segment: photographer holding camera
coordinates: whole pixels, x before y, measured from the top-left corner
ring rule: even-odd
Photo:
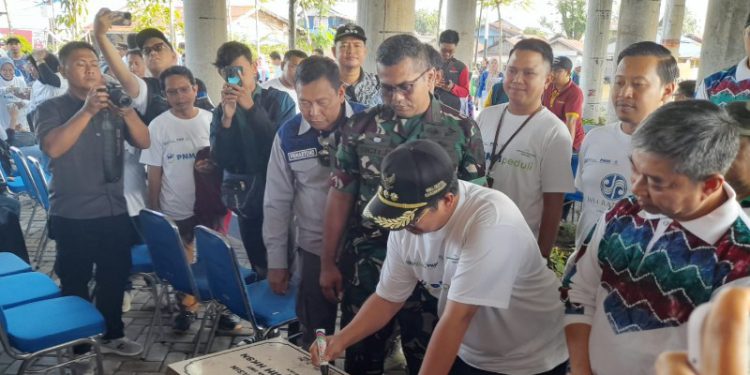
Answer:
[[[256,81],[257,66],[249,48],[240,42],[230,41],[221,45],[218,50],[215,65],[228,84],[223,86],[221,105],[216,107],[211,125],[211,148],[213,158],[224,171],[222,198],[227,206],[238,215],[242,240],[253,269],[264,279],[267,272],[267,257],[262,235],[263,211],[262,207],[266,172],[275,135],[280,125],[295,116],[296,106],[288,94],[273,88],[261,88]]]
[[[136,148],[143,149],[150,146],[148,129],[133,109],[117,107],[113,102],[99,67],[99,58],[93,46],[85,42],[68,42],[60,49],[61,73],[70,85],[66,94],[46,101],[38,106],[35,121],[42,151],[51,159],[49,168],[54,177],[50,183],[49,237],[56,240],[57,248],[56,272],[59,276],[63,295],[76,295],[90,300],[88,286],[94,263],[97,267],[95,297],[97,307],[104,317],[107,329],[102,341],[102,352],[130,356],[137,356],[142,350],[141,345],[124,337],[121,307],[124,287],[130,272],[132,233],[123,192],[122,167],[123,163],[122,154],[123,138]]]

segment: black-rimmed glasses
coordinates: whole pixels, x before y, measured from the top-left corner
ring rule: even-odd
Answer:
[[[418,80],[422,78],[426,73],[433,69],[429,68],[419,75],[419,76],[412,80],[404,82],[398,85],[390,85],[381,83],[381,96],[391,98],[395,93],[397,91],[403,95],[407,96],[411,95],[414,89],[414,86]]]

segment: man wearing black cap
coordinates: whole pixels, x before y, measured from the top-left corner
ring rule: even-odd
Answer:
[[[169,108],[166,100],[162,95],[159,80],[160,74],[168,68],[177,65],[178,56],[170,42],[160,30],[152,28],[143,29],[136,34],[135,41],[142,54],[151,77],[141,78],[130,72],[128,67],[123,61],[119,51],[112,43],[106,34],[110,29],[115,18],[114,14],[107,8],[102,8],[96,15],[94,23],[94,31],[96,42],[109,66],[111,72],[117,79],[123,87],[124,91],[133,98],[133,107],[144,117],[144,122],[148,123],[154,118]],[[207,95],[205,85],[200,79],[196,78],[198,90],[195,106],[204,109],[211,111],[214,107]]]
[[[571,73],[573,66],[572,61],[568,58],[564,56],[557,56],[553,61],[551,74],[552,76],[552,82],[545,89],[542,96],[542,104],[546,107],[562,121],[567,127],[570,133],[573,144],[573,149],[576,153],[579,149],[584,137],[584,131],[582,123],[583,95],[581,89],[571,80]]]
[[[433,87],[435,74],[429,54],[423,43],[413,36],[402,34],[387,38],[378,48],[376,61],[384,105],[375,107],[354,116],[341,128],[341,136],[326,207],[320,283],[324,294],[332,303],[341,299],[342,325],[346,325],[376,288],[386,251],[387,232],[361,216],[367,202],[375,195],[380,178],[380,164],[386,154],[401,144],[420,139],[430,139],[442,145],[451,156],[451,165],[458,169],[458,177],[467,181],[484,177],[483,154],[479,130],[474,122],[448,107],[442,105],[430,92]],[[430,327],[431,322],[421,313],[428,292],[419,286],[414,291],[413,297],[398,317],[401,328],[402,346],[411,372],[417,372],[429,337],[420,327]],[[389,323],[385,328],[347,350],[346,371],[354,374],[382,372],[386,342],[394,325]],[[343,238],[344,244],[338,264],[336,258]]]
[[[700,99],[709,100],[715,104],[723,106],[730,102],[737,101],[746,101],[750,100],[750,13],[742,31],[746,55],[738,64],[728,69],[714,73],[702,80],[696,92],[696,99]]]
[[[332,52],[339,65],[342,80],[345,86],[345,93],[347,101],[360,103],[369,107],[377,105],[381,103],[381,99],[379,94],[380,84],[377,75],[366,72],[361,68],[367,53],[366,42],[367,39],[363,29],[356,24],[348,23],[338,28],[334,40],[335,44],[332,48]]]
[[[8,54],[8,57],[12,59],[17,70],[21,72],[28,86],[34,81],[34,80],[27,68],[28,63],[29,65],[28,57],[23,55],[21,51],[21,43],[19,37],[11,36],[6,39],[6,46]]]
[[[329,337],[325,358],[337,358],[342,351],[384,326],[405,304],[415,286],[420,285],[429,292],[429,299],[438,299],[437,308],[430,312],[439,316],[419,372],[423,374],[521,374],[565,374],[567,354],[562,327],[563,306],[554,300],[559,283],[553,272],[546,267],[533,235],[519,210],[508,197],[500,192],[458,180],[450,155],[437,143],[425,139],[398,146],[384,158],[377,193],[364,209],[363,216],[383,229],[390,230],[387,252],[376,291],[358,312],[353,321],[334,336]],[[313,346],[311,352],[316,363],[320,355]]]

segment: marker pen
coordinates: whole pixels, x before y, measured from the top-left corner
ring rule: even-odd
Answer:
[[[320,360],[320,369],[322,375],[328,375],[329,371],[329,366],[328,361],[324,359],[326,348],[326,334],[325,329],[316,329],[316,343]]]

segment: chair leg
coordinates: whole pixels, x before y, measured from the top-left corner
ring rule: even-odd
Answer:
[[[29,218],[26,228],[24,232],[25,235],[28,235],[29,233],[30,228],[37,210],[37,205],[35,201],[32,201],[32,212]]]
[[[30,364],[30,359],[26,359],[22,361],[22,362],[17,373],[19,375],[21,375],[25,374]]]
[[[48,242],[47,233],[47,229],[46,224],[42,232],[39,244],[36,250],[34,262],[36,271],[40,269],[40,268],[43,257],[46,251],[46,246]]]
[[[213,344],[215,340],[216,334],[219,324],[219,320],[221,315],[224,311],[224,307],[218,304],[219,303],[211,302],[214,306],[214,312],[215,316],[211,328],[204,352],[204,354],[210,353]]]
[[[206,324],[206,321],[209,319],[212,308],[212,304],[210,302],[206,307],[201,320],[201,323],[196,334],[194,341],[194,346],[191,358],[196,356],[200,347],[202,334]]]
[[[100,340],[96,339],[98,340],[94,340],[93,348],[95,353],[95,356],[94,356],[96,364],[96,374],[99,375],[104,375],[102,356],[100,348]]]
[[[143,360],[147,357],[151,347],[153,343],[153,331],[155,327],[155,324],[158,320],[161,330],[161,300],[160,295],[158,290],[159,286],[156,282],[155,278],[147,274],[143,274],[144,279],[145,279],[151,283],[151,292],[154,305],[154,312],[151,318],[151,322],[148,328],[148,332],[144,344],[144,351],[141,357]]]

